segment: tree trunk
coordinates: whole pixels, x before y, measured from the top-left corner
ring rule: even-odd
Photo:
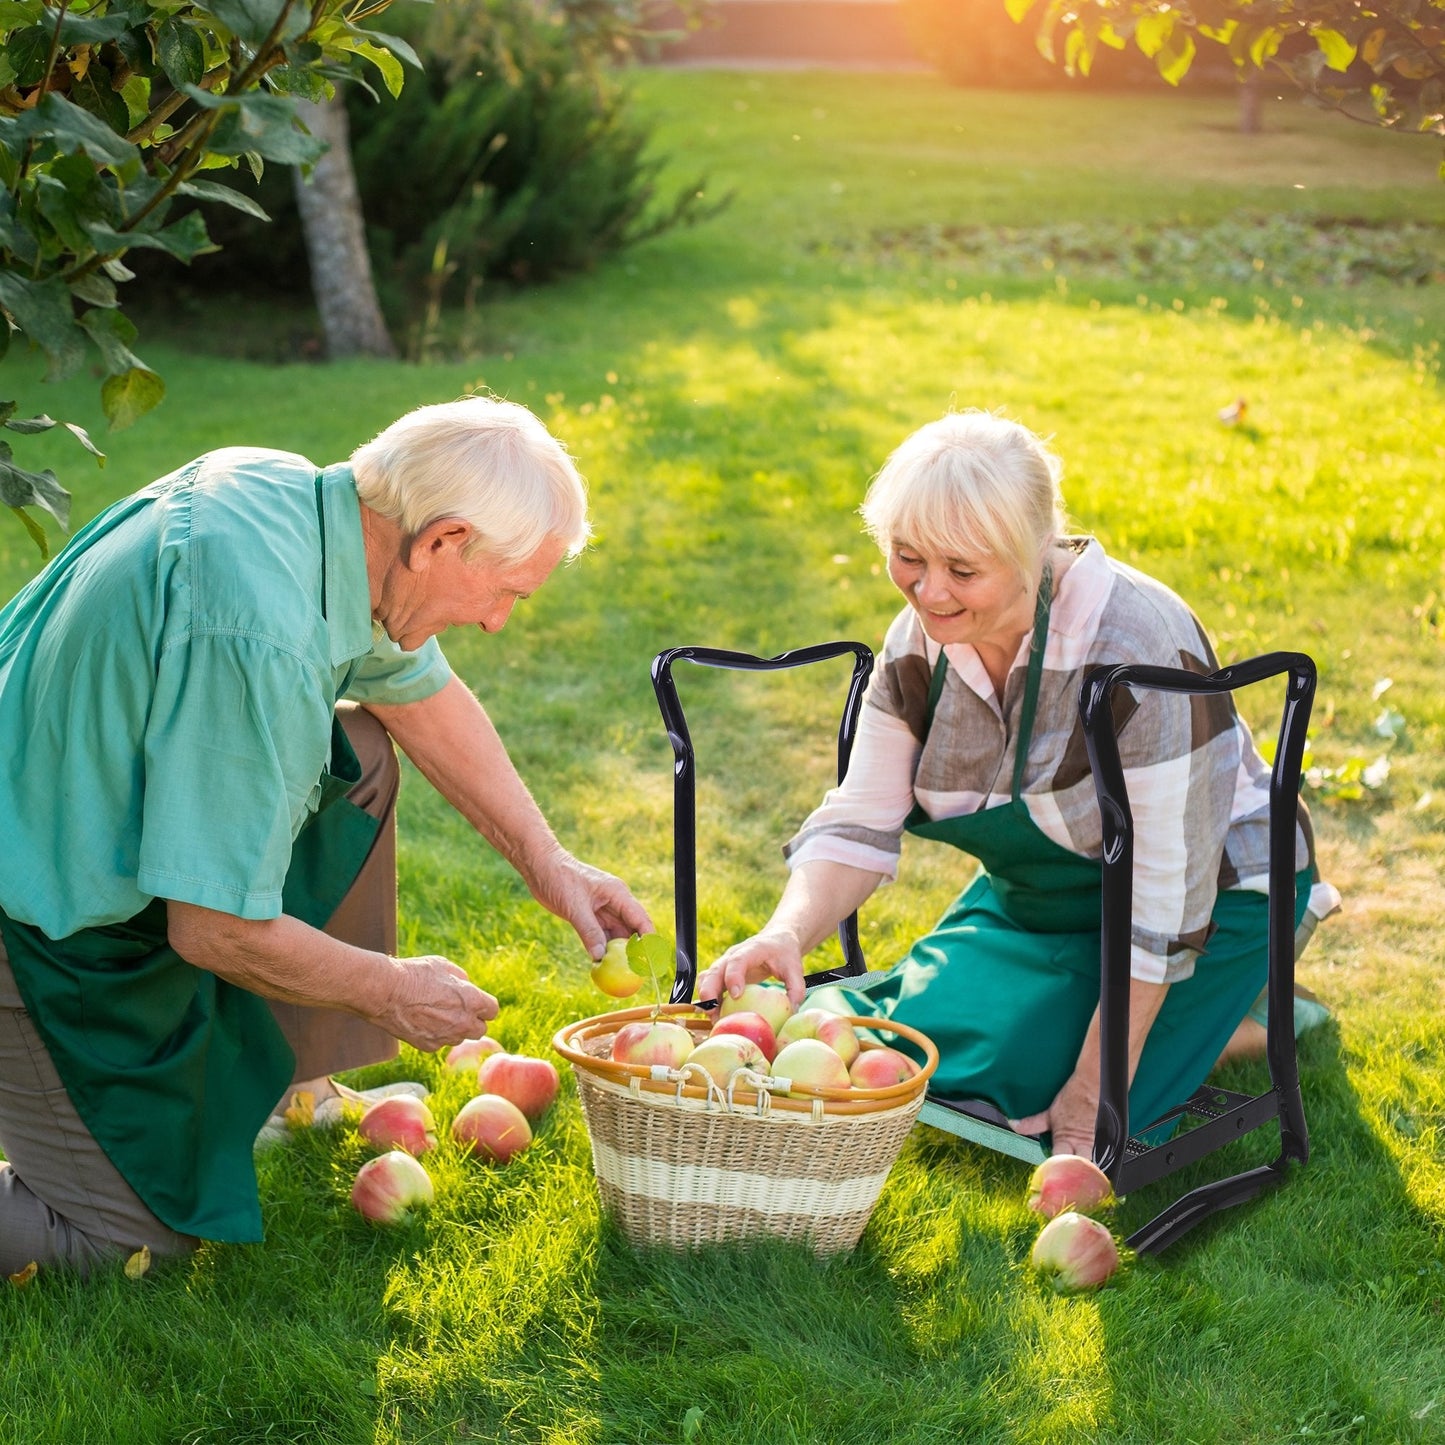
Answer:
[[[328,102],[298,102],[297,112],[312,134],[328,143],[328,149],[316,164],[309,179],[295,171],[295,190],[309,261],[314,297],[322,325],[326,355],[333,359],[362,355],[390,357],[396,353],[378,304],[365,238],[363,217],[351,156],[347,112],[340,92]]]
[[[1251,68],[1241,77],[1240,92],[1239,130],[1244,134],[1258,134],[1262,129],[1262,109],[1265,75],[1262,69]]]

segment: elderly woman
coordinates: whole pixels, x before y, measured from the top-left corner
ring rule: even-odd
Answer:
[[[7,846],[0,882],[0,1222],[0,1272],[56,1262],[79,1267],[141,1247],[180,1254],[200,1239],[247,1241],[261,1237],[252,1143],[291,1079],[327,1094],[329,1072],[394,1055],[397,1037],[428,1051],[484,1032],[497,1004],[444,957],[395,957],[395,885],[389,830],[398,777],[390,738],[517,872],[541,904],[571,923],[594,957],[609,939],[651,926],[625,885],[566,853],[539,812],[477,699],[449,669],[434,637],[450,625],[494,631],[588,538],[584,489],[571,459],[534,416],[518,405],[475,399],[413,411],[339,465],[319,469],[297,454],[236,448],[211,453],[110,507],[0,612],[0,824]]]
[[[849,771],[786,847],[791,877],[772,917],[760,933],[728,950],[699,980],[702,999],[772,974],[803,998],[803,957],[896,871],[903,831],[951,844],[983,865],[962,895],[894,970],[841,998],[853,1011],[888,1016],[925,1030],[939,1046],[938,1095],[991,1101],[1022,1133],[1051,1135],[1053,1150],[1091,1154],[1099,1083],[1100,819],[1077,712],[1081,683],[1091,668],[1129,662],[1215,671],[1212,645],[1185,603],[1158,582],[1110,558],[1095,538],[1064,535],[1058,459],[1026,428],[993,415],[968,411],[927,425],[898,447],[873,483],[861,511],[907,604],[891,625],[862,715]],[[1268,772],[1228,695],[1197,699],[1143,692],[1126,700],[1118,738],[1136,827],[1130,1031],[1130,1117],[1142,1125],[1191,1095],[1259,996],[1266,977]],[[1307,812],[1299,808],[1296,919],[1333,907],[1333,889],[1317,884]]]

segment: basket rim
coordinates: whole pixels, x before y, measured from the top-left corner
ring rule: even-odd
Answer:
[[[602,1081],[652,1093],[706,1100],[709,1091],[699,1086],[654,1078],[650,1066],[629,1064],[590,1055],[577,1046],[580,1041],[615,1030],[627,1023],[655,1017],[677,1022],[693,1021],[711,1026],[716,1021],[691,1004],[670,1004],[611,1011],[563,1026],[552,1038],[552,1048],[576,1068]],[[794,1085],[804,1098],[769,1093],[771,1109],[812,1114],[820,1105],[825,1113],[845,1115],[869,1114],[893,1108],[925,1092],[928,1082],[939,1065],[938,1047],[921,1031],[895,1021],[855,1015],[839,1015],[854,1026],[906,1038],[924,1050],[925,1062],[916,1074],[905,1082],[874,1089],[851,1088],[847,1090]],[[757,1091],[737,1089],[734,1100],[742,1108],[752,1108],[758,1097]],[[864,1047],[882,1047],[866,1042]]]

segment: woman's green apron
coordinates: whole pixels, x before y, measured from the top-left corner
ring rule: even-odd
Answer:
[[[1021,792],[1037,706],[1052,595],[1052,575],[1045,570],[1038,597],[1009,803],[956,817],[931,821],[917,806],[906,822],[907,832],[951,844],[983,865],[971,884],[895,969],[859,988],[831,988],[828,993],[856,1012],[894,1018],[928,1033],[939,1049],[941,1061],[931,1089],[939,1097],[987,1100],[1012,1119],[1046,1110],[1072,1072],[1099,998],[1101,889],[1099,862],[1069,851],[1046,835],[1032,819]],[[1130,1118],[1141,1127],[1197,1089],[1267,979],[1266,895],[1231,890],[1218,895],[1209,943],[1191,978],[1173,985],[1151,1030],[1129,1096]],[[941,652],[932,679],[925,726],[927,736],[947,671]],[[1308,873],[1297,878],[1296,922],[1308,898]]]
[[[0,913],[0,929],[20,993],[81,1118],[121,1174],[160,1221],[179,1233],[228,1242],[259,1241],[262,1231],[253,1156],[255,1136],[291,1080],[295,1058],[264,999],[184,961],[167,943],[166,900],[157,899],[125,923],[89,928],[57,941]],[[375,840],[379,822],[343,796],[360,779],[361,767],[340,723],[333,720],[331,750],[317,810],[298,833],[283,890],[283,912],[318,928],[325,925],[351,885]]]

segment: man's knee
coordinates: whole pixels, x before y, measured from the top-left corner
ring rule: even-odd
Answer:
[[[355,703],[343,702],[337,704],[336,713],[356,754],[362,770],[361,780],[346,794],[349,800],[375,817],[382,818],[394,807],[400,786],[400,770],[395,749],[388,732],[373,715]]]

